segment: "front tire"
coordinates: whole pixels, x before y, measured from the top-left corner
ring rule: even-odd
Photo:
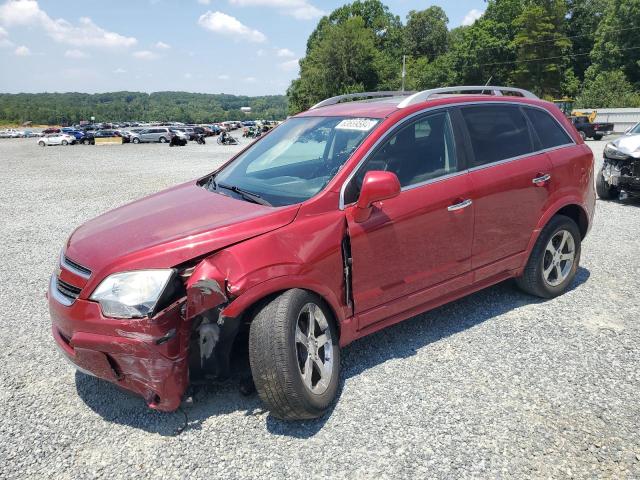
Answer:
[[[563,215],[555,215],[543,229],[538,238],[522,275],[516,279],[518,286],[527,293],[543,298],[553,298],[564,293],[574,280],[579,264],[581,249],[581,235],[578,227],[574,220]]]
[[[593,139],[596,141],[600,141],[603,137],[603,135],[599,134],[595,134],[597,135],[594,135]]]
[[[69,143],[65,140],[64,139],[61,143],[63,146],[67,146],[68,144]]]
[[[166,143],[167,141],[168,140],[164,137],[160,137],[159,139],[159,143]]]
[[[332,313],[319,296],[305,290],[293,289],[281,294],[262,307],[256,314],[251,325],[249,340],[249,355],[253,379],[260,398],[275,417],[287,420],[298,420],[314,418],[322,415],[333,401],[337,393],[340,365],[340,355],[337,332]]]
[[[608,200],[616,198],[620,194],[617,188],[609,184],[604,178],[603,172],[604,166],[598,173],[596,177],[596,191],[600,199],[604,200]]]
[[[39,141],[38,144],[39,146],[44,147],[46,146],[45,142],[43,141]]]
[[[137,144],[141,143],[139,142],[141,141],[137,138],[134,138],[132,141],[132,143]]]

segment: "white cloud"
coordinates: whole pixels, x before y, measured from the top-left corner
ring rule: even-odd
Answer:
[[[119,74],[123,74],[128,72],[124,69],[122,68],[118,68],[114,70],[113,73]]]
[[[230,76],[225,74],[221,74],[220,76],[219,74],[217,78],[220,80],[229,80],[230,78]]]
[[[292,16],[299,19],[306,20],[317,18],[323,16],[325,12],[311,4],[306,0],[229,0],[230,4],[241,6],[261,6],[278,9],[281,13]]]
[[[295,57],[295,54],[290,50],[286,48],[281,48],[283,49],[278,49],[276,53],[278,57]]]
[[[76,49],[65,50],[65,57],[75,59],[79,59],[88,58],[89,56],[84,52],[80,50]]]
[[[480,10],[476,9],[471,9],[465,16],[462,21],[462,25],[467,26],[471,25],[482,16],[484,12]]]
[[[53,19],[39,7],[37,0],[9,0],[0,7],[0,23],[6,27],[27,26],[42,28],[47,35],[59,43],[81,46],[106,47],[130,47],[138,41],[133,37],[127,37],[104,29],[95,24],[91,19],[86,17],[81,18],[76,26],[63,19]]]
[[[259,57],[260,57],[264,56],[265,52],[264,49],[259,49],[256,51],[256,55]]]
[[[151,60],[155,59],[159,56],[158,55],[148,50],[142,50],[140,51],[136,51],[131,54],[135,58],[143,60]]]
[[[165,43],[161,41],[159,41],[153,46],[158,49],[170,49],[171,47],[170,45]]]
[[[197,0],[198,3],[202,5],[210,5],[211,1],[212,0]]]
[[[13,46],[13,42],[10,41],[8,37],[8,32],[2,27],[0,27],[0,48],[5,47],[9,47]]]
[[[251,76],[243,79],[244,82],[247,83],[256,83],[257,81],[258,80],[254,77],[252,77]]]
[[[31,55],[31,52],[29,48],[25,46],[20,46],[15,49],[14,53],[16,56],[20,56],[22,57]]]
[[[214,12],[208,11],[199,17],[198,24],[203,28],[220,34],[234,37],[237,39],[241,37],[246,40],[259,43],[266,41],[266,36],[261,32],[251,28],[243,24],[234,17],[218,11]]]
[[[183,76],[186,79],[191,79],[193,77],[191,73],[184,73]]]
[[[296,71],[299,67],[299,59],[293,59],[280,63],[280,68],[285,71]]]

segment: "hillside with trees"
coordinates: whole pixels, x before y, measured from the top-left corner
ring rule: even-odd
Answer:
[[[287,92],[290,113],[296,113],[329,96],[362,91],[397,90],[401,88],[402,57],[406,54],[406,90],[416,90],[453,85],[482,85],[488,83],[530,89],[543,98],[574,97],[578,107],[640,107],[640,0],[488,0],[484,14],[472,25],[448,29],[449,20],[442,8],[435,6],[419,11],[411,11],[404,22],[379,0],[358,0],[335,10],[321,19],[308,40],[305,57],[300,60],[300,76],[292,82]]]
[[[0,121],[20,123],[26,121],[31,121],[37,124],[73,124],[95,117],[97,121],[179,121],[187,123],[200,123],[242,119],[246,116],[239,108],[248,106],[252,108],[251,118],[275,120],[287,117],[287,97],[277,95],[273,96],[252,97],[221,94],[204,94],[181,92],[159,92],[150,94],[138,92],[114,92],[97,94],[73,93],[5,94],[0,94]]]

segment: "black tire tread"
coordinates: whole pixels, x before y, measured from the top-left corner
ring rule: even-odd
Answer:
[[[298,379],[299,375],[297,364],[289,358],[292,354],[288,344],[287,332],[289,328],[288,321],[288,308],[295,296],[310,294],[306,290],[293,289],[284,292],[265,304],[255,316],[251,325],[249,340],[249,354],[251,369],[256,389],[261,399],[275,417],[285,420],[295,420],[316,418],[322,414],[324,410],[319,410],[310,405],[295,387],[293,381]]]
[[[542,265],[542,258],[551,233],[561,226],[567,226],[577,232],[577,236],[574,235],[576,244],[576,255],[575,262],[578,263],[580,258],[580,243],[581,239],[578,226],[573,219],[563,215],[554,215],[541,232],[531,253],[522,275],[515,279],[517,284],[520,289],[529,294],[543,298],[552,298],[564,292],[553,292],[545,288],[542,282],[542,275],[541,271]],[[572,276],[570,281],[574,281]]]

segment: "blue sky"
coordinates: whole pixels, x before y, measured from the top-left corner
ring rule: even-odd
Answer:
[[[282,94],[298,72],[297,59],[304,55],[306,40],[322,15],[347,2],[328,0],[84,0],[0,0],[0,92],[56,92],[153,91],[176,90],[210,93],[226,93],[251,95]],[[449,28],[473,21],[485,7],[484,0],[450,0],[435,2],[412,0],[386,0],[390,9],[404,20],[411,9],[420,10],[433,5],[440,5],[450,18]]]

